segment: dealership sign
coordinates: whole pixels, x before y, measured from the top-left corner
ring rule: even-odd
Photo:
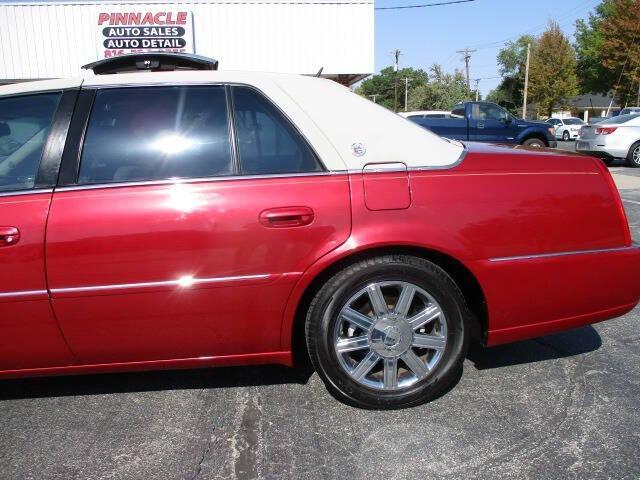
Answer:
[[[98,15],[97,22],[98,30],[98,56],[105,58],[123,54],[153,51],[187,52],[194,53],[192,13],[184,11],[166,11],[137,11],[133,12],[113,11],[101,11]]]

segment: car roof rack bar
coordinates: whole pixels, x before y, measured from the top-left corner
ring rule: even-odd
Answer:
[[[82,66],[82,69],[91,70],[97,75],[138,72],[143,71],[163,71],[186,70],[218,70],[218,61],[214,59],[198,55],[192,54],[165,52],[143,52],[116,56],[96,61]]]

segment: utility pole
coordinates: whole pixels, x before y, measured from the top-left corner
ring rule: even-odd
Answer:
[[[410,81],[412,81],[413,80],[407,77],[408,78],[404,78],[405,84],[405,93],[404,106],[404,110],[406,113],[408,106],[408,85]]]
[[[378,102],[376,100],[379,95],[380,97],[380,94],[373,94],[368,96],[371,97],[373,102],[376,103]]]
[[[457,53],[463,54],[463,60],[465,63],[466,77],[468,96],[470,96],[471,89],[470,86],[469,63],[469,61],[471,57],[471,53],[473,53],[477,51],[475,50],[470,50],[469,48],[465,48],[466,49],[458,51],[455,53]]]
[[[475,101],[478,102],[479,100],[479,83],[481,79],[474,79],[475,85]]]
[[[527,44],[527,53],[526,62],[525,77],[525,81],[523,99],[523,111],[522,115],[523,119],[526,119],[527,113],[527,108],[528,86],[529,73],[530,55],[530,44]]]
[[[399,61],[399,57],[401,53],[399,49],[397,49],[392,52],[394,59],[394,112],[398,112],[398,81]]]

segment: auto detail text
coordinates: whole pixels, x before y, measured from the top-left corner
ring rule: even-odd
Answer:
[[[106,58],[122,54],[152,51],[186,52],[193,53],[193,33],[191,12],[179,11],[141,11],[137,12],[99,12],[97,24],[100,30],[98,48],[99,56]]]

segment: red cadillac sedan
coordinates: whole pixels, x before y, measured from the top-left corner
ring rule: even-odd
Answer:
[[[441,138],[330,81],[311,77],[253,73],[182,70],[92,75],[0,87],[0,378],[267,363],[293,364],[293,345],[301,344],[330,391],[341,400],[364,408],[396,408],[417,405],[442,393],[456,379],[471,339],[490,346],[543,335],[619,316],[634,308],[640,297],[640,246],[633,244],[621,200],[610,175],[599,160],[557,151],[459,143]]]

